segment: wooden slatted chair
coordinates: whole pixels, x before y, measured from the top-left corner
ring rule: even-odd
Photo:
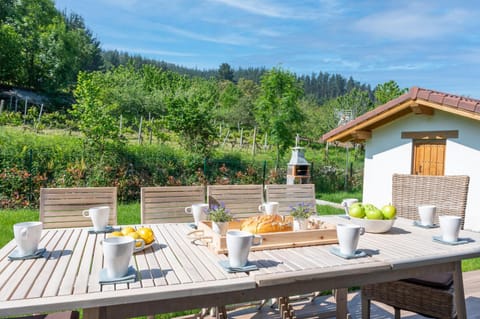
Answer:
[[[456,318],[456,311],[453,280],[462,282],[461,266],[457,265],[455,273],[430,273],[424,276],[391,282],[363,286],[361,291],[362,299],[362,318],[370,318],[370,304],[372,299],[393,306],[395,310],[395,318],[400,318],[400,310],[402,309],[418,313],[426,316],[440,318]],[[432,204],[436,206],[436,224],[440,215],[456,215],[464,218],[468,194],[469,176],[426,176],[399,174],[394,174],[392,181],[392,204],[397,208],[397,216],[417,220],[417,206],[423,204]]]
[[[154,223],[185,222],[192,222],[192,216],[185,213],[185,207],[191,206],[192,204],[205,202],[205,186],[166,186],[164,187],[141,187],[141,223],[149,224]]]
[[[316,213],[315,184],[294,184],[292,185],[278,184],[265,185],[266,191],[266,202],[279,202],[279,214],[284,215],[288,215],[292,206],[295,206],[300,203],[310,204]]]
[[[17,317],[12,317],[9,319],[79,319],[80,317],[79,312],[77,311],[63,311],[65,312],[60,312],[47,314],[43,314],[27,316]]]
[[[209,206],[222,204],[223,203],[228,210],[233,214],[235,218],[247,218],[251,216],[258,215],[259,213],[258,207],[263,203],[263,189],[262,185],[209,185],[207,189],[208,200]]]
[[[40,219],[43,223],[44,228],[86,227],[92,226],[91,218],[83,218],[82,211],[92,207],[105,206],[110,206],[109,225],[117,225],[117,187],[80,187],[78,188],[41,188],[40,193]]]
[[[141,187],[141,224],[171,223],[181,223],[192,222],[192,216],[185,213],[185,208],[193,204],[205,202],[205,186],[164,186],[160,187]],[[203,309],[202,313],[204,317],[208,309]],[[154,315],[148,315],[147,319],[153,319]]]

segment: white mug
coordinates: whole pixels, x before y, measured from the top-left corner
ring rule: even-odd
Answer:
[[[447,242],[455,242],[458,240],[459,232],[460,231],[462,218],[460,216],[442,215],[443,216],[439,216],[440,227],[442,234],[442,239]]]
[[[105,229],[108,225],[110,211],[110,207],[106,206],[103,206],[99,207],[94,207],[90,208],[81,212],[84,217],[91,218],[93,225],[93,229],[96,231],[106,230]]]
[[[200,203],[198,204],[194,204],[190,206],[185,208],[185,213],[193,215],[195,225],[198,226],[199,222],[207,219],[206,211],[208,210],[209,206],[208,204],[204,203]]]
[[[251,246],[261,245],[262,241],[262,237],[258,235],[255,235],[249,232],[237,230],[231,230],[227,231],[226,238],[228,253],[228,258],[230,267],[243,267],[247,264],[248,260],[248,256],[250,251]]]
[[[144,241],[140,239],[134,239],[129,236],[120,236],[118,237],[112,237],[103,239],[101,243],[103,247],[104,265],[109,279],[121,278],[127,274],[131,258],[134,252],[137,242],[141,243],[141,246],[136,248],[140,250],[144,248]]]
[[[434,222],[436,211],[436,206],[432,205],[419,205],[418,208],[418,213],[420,217],[420,221],[421,225],[427,226],[431,226],[435,223]]]
[[[23,222],[14,224],[14,235],[15,241],[18,247],[18,251],[20,256],[26,256],[34,254],[37,250],[40,239],[43,226],[42,222]]]
[[[346,198],[348,199],[343,199],[342,203],[341,201],[341,206],[343,206],[345,210],[347,216],[349,213],[349,209],[351,205],[358,202],[358,199],[352,198]]]
[[[363,235],[365,231],[364,228],[357,225],[351,224],[338,224],[336,227],[337,231],[337,235],[339,243],[340,251],[342,254],[350,256],[354,254],[356,251],[360,235]]]
[[[265,213],[267,215],[274,215],[278,214],[279,203],[277,202],[266,202],[262,204],[260,204],[258,208],[259,212]]]

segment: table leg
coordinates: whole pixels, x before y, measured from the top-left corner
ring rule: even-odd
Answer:
[[[466,319],[467,317],[465,299],[464,291],[463,280],[461,265],[461,261],[457,261],[455,264],[455,269],[453,273],[454,284],[455,296],[454,294],[457,313],[457,319]]]
[[[106,312],[104,307],[99,307],[95,308],[87,308],[83,309],[83,319],[101,319],[106,318]]]
[[[348,312],[347,301],[348,289],[346,288],[339,288],[334,290],[334,295],[336,303],[336,318],[347,318]]]

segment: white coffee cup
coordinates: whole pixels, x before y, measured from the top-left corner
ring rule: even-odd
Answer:
[[[42,222],[34,221],[30,222],[23,222],[14,224],[14,237],[18,248],[18,252],[20,256],[26,256],[34,254],[37,251],[39,242],[41,237],[43,226]]]
[[[97,231],[105,230],[108,225],[110,211],[110,207],[106,206],[103,206],[99,207],[94,207],[90,208],[81,212],[84,217],[91,218],[93,224],[93,228],[96,232]]]
[[[421,225],[427,226],[431,226],[434,225],[435,216],[436,212],[436,206],[432,205],[419,205],[418,208],[418,213],[420,217],[420,221]]]
[[[274,215],[278,214],[279,203],[277,202],[267,202],[260,204],[258,208],[259,212],[261,212],[267,215]]]
[[[140,250],[144,248],[144,241],[140,239],[134,239],[128,236],[123,236],[119,237],[114,237],[106,238],[100,243],[103,247],[104,265],[109,279],[121,278],[127,274],[131,258],[135,250],[136,249]],[[137,242],[141,243],[141,246],[136,248],[136,244]]]
[[[359,202],[358,199],[352,198],[346,198],[348,199],[343,199],[341,203],[341,206],[343,206],[345,210],[347,216],[349,213],[349,209],[352,204]]]
[[[248,260],[248,256],[250,251],[251,246],[261,245],[262,241],[262,237],[258,235],[255,235],[249,232],[237,230],[231,230],[227,231],[226,238],[228,253],[228,258],[230,267],[243,267],[247,264]]]
[[[199,222],[207,219],[206,211],[208,210],[209,206],[208,204],[204,203],[197,203],[199,204],[194,204],[185,208],[185,213],[188,214],[193,215],[195,225],[198,226]]]
[[[459,233],[461,226],[462,219],[460,216],[442,215],[443,216],[439,216],[440,227],[442,234],[442,239],[447,242],[456,242],[458,239]]]
[[[351,224],[340,224],[336,225],[338,241],[339,241],[340,253],[346,255],[350,256],[355,254],[357,247],[360,235],[363,235],[365,231],[364,228],[357,225]]]

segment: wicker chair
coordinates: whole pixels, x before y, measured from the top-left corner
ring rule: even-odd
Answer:
[[[375,300],[389,305],[395,308],[395,318],[400,318],[400,310],[403,309],[427,316],[438,318],[456,318],[456,311],[453,286],[453,273],[434,273],[419,277],[384,283],[363,286],[361,291],[362,299],[362,315],[364,319],[370,317],[370,301]],[[455,215],[460,216],[464,219],[467,200],[469,180],[469,176],[427,176],[394,174],[392,182],[392,203],[397,209],[397,216],[412,219],[418,219],[417,212],[417,206],[423,204],[434,204],[437,210],[436,224],[440,215]]]

